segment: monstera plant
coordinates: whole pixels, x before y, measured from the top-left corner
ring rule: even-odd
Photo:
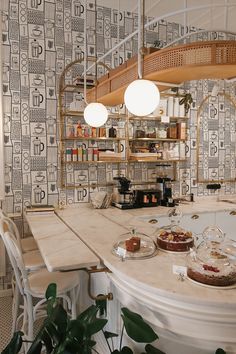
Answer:
[[[47,316],[41,328],[28,349],[27,354],[39,354],[43,353],[50,354],[88,354],[99,353],[96,348],[96,344],[93,335],[101,331],[106,341],[108,350],[112,354],[134,354],[131,348],[122,345],[124,330],[132,340],[138,343],[146,343],[144,351],[140,354],[166,354],[149,343],[159,338],[153,330],[143,319],[140,315],[131,311],[127,308],[121,308],[123,324],[120,336],[111,332],[105,331],[104,328],[108,321],[106,318],[102,318],[106,308],[106,302],[99,301],[94,305],[91,306],[78,316],[75,320],[71,320],[56,296],[56,284],[50,284],[46,292],[47,306]],[[23,333],[19,331],[15,333],[11,341],[1,354],[15,354],[19,353],[24,342]],[[119,344],[117,349],[114,348],[113,341],[114,337],[120,337],[118,342]],[[219,348],[214,354],[227,354],[224,350]]]
[[[91,306],[78,316],[75,320],[71,320],[56,296],[56,284],[50,284],[46,292],[47,306],[47,316],[41,328],[28,349],[27,354],[39,354],[44,351],[48,354],[86,354],[99,353],[96,349],[96,343],[92,336],[96,333],[102,331],[108,347],[109,352],[115,354],[131,354],[134,352],[128,347],[122,345],[123,335],[125,330],[128,336],[138,343],[147,343],[144,353],[149,354],[166,354],[149,344],[159,338],[153,330],[143,319],[139,314],[133,312],[126,308],[121,309],[122,314],[123,326],[120,337],[119,344],[119,348],[114,349],[113,342],[113,338],[118,336],[117,334],[103,330],[108,321],[106,318],[102,318],[98,316],[99,312],[104,312],[105,305],[103,301]],[[15,333],[11,341],[1,354],[16,354],[20,352],[22,345],[24,341],[23,337],[23,333],[19,331]]]

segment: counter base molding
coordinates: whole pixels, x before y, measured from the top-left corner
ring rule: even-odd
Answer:
[[[236,306],[224,304],[209,304],[209,302],[199,304],[188,301],[184,297],[183,301],[170,298],[163,293],[158,294],[145,291],[142,287],[135,286],[119,278],[113,274],[109,275],[114,288],[112,291],[115,297],[119,302],[119,306],[116,306],[117,314],[113,314],[113,318],[118,318],[120,312],[120,308],[125,306],[138,313],[147,321],[149,322],[160,338],[156,343],[156,347],[168,354],[213,354],[220,347],[225,349],[228,354],[236,354],[236,339],[235,335],[236,325]]]

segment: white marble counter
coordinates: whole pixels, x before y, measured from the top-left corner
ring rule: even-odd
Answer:
[[[171,269],[173,265],[186,266],[186,256],[179,254],[175,255],[159,251],[153,258],[140,260],[127,260],[123,261],[111,252],[113,244],[119,240],[120,236],[135,226],[141,231],[152,236],[156,226],[147,222],[149,217],[159,219],[160,216],[166,215],[169,208],[164,207],[136,209],[123,211],[115,208],[111,208],[104,210],[95,210],[88,204],[80,204],[68,207],[63,210],[57,210],[58,217],[31,215],[27,216],[32,231],[36,238],[47,265],[53,269],[69,269],[81,266],[83,255],[85,259],[84,263],[91,267],[91,259],[98,263],[98,259],[113,272],[109,274],[99,273],[107,280],[103,282],[98,280],[99,288],[93,284],[95,293],[104,293],[111,291],[114,296],[114,301],[109,302],[108,315],[112,324],[110,330],[116,333],[120,331],[120,308],[125,306],[138,313],[151,324],[160,337],[157,347],[169,354],[212,354],[220,347],[226,349],[227,354],[236,354],[236,342],[235,338],[236,324],[236,289],[215,289],[195,284],[187,279],[181,282]],[[223,215],[223,219],[232,210],[236,210],[235,205],[216,201],[212,198],[205,198],[188,205],[181,205],[182,212],[190,218],[187,220],[191,222],[191,214],[201,214],[198,220],[208,221],[214,212]],[[90,251],[88,260],[88,248],[96,254],[91,256]],[[231,218],[236,227],[236,217]],[[100,352],[107,354],[106,350]]]
[[[44,213],[37,212],[33,213],[24,214],[41,253],[48,270],[51,271],[64,270],[68,270],[93,266],[100,264],[100,260],[96,256],[77,236],[74,232],[69,229],[58,217],[54,212]]]
[[[65,222],[80,238],[84,242],[90,247],[109,269],[116,275],[129,283],[147,290],[149,293],[160,294],[164,296],[184,299],[199,303],[199,302],[222,303],[222,297],[224,298],[224,302],[234,304],[236,309],[235,297],[236,295],[236,289],[230,290],[219,290],[208,288],[198,285],[192,283],[188,280],[182,281],[178,280],[178,276],[173,274],[172,265],[180,265],[184,266],[186,263],[186,256],[169,254],[159,251],[155,257],[143,260],[127,260],[123,262],[111,252],[112,247],[115,242],[134,225],[138,226],[139,230],[149,235],[153,233],[153,226],[143,223],[138,218],[143,215],[151,215],[156,216],[166,214],[169,209],[164,207],[135,209],[129,210],[121,210],[116,208],[102,209],[94,210],[89,204],[70,207],[59,211],[58,214]],[[209,199],[195,202],[190,205],[185,205],[181,206],[183,213],[210,212],[215,211],[230,210],[234,209],[234,205],[213,200]]]

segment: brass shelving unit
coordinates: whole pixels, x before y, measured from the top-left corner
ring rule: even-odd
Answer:
[[[69,165],[74,166],[86,164],[87,165],[96,165],[112,163],[114,164],[118,164],[118,173],[120,173],[120,163],[127,163],[127,161],[123,159],[113,158],[106,158],[96,161],[87,160],[85,161],[66,161],[66,147],[70,142],[75,144],[77,141],[92,142],[114,142],[117,146],[117,151],[121,153],[121,141],[126,139],[117,137],[117,138],[93,136],[79,137],[68,137],[66,134],[67,119],[77,117],[82,120],[83,118],[83,111],[77,111],[68,109],[66,94],[83,93],[84,89],[84,83],[82,77],[78,76],[72,80],[67,79],[72,76],[71,74],[76,65],[83,65],[83,60],[75,60],[66,66],[60,78],[59,87],[59,104],[60,126],[60,187],[63,189],[67,189],[80,188],[82,184],[85,187],[94,186],[94,182],[88,183],[77,183],[71,184],[66,182],[66,167]],[[95,77],[91,76],[87,76],[86,88],[88,89],[96,85],[97,81]],[[109,114],[109,119],[125,119],[125,115],[118,112]],[[107,186],[112,185],[111,183],[96,183],[96,186]],[[88,61],[96,61],[96,57],[88,57]],[[104,63],[98,63],[102,65],[108,70],[110,69]]]
[[[120,174],[120,164],[126,164],[126,172],[128,179],[130,175],[130,165],[137,163],[147,163],[172,164],[174,169],[173,173],[175,180],[177,175],[176,168],[176,162],[186,161],[184,158],[162,159],[157,156],[153,155],[150,159],[141,157],[134,159],[130,155],[131,146],[141,142],[168,143],[177,143],[183,142],[187,139],[180,139],[152,137],[146,137],[140,138],[133,136],[129,136],[129,124],[135,124],[136,121],[153,121],[157,123],[157,126],[162,123],[168,125],[168,123],[163,123],[161,116],[157,116],[137,117],[118,112],[109,114],[109,119],[120,120],[124,120],[124,134],[120,137],[102,137],[98,136],[72,137],[67,136],[66,127],[68,118],[83,120],[83,111],[77,111],[69,109],[66,94],[83,93],[84,87],[81,77],[77,77],[69,81],[71,73],[76,65],[82,64],[82,60],[77,60],[67,65],[61,76],[59,86],[59,103],[60,125],[60,187],[63,189],[69,189],[89,186],[108,186],[112,185],[112,182],[106,183],[96,183],[92,182],[76,183],[70,184],[67,180],[66,175],[68,166],[72,166],[72,170],[79,169],[75,166],[89,165],[114,164],[118,164],[118,174]],[[111,158],[107,157],[99,160],[94,161],[90,159],[85,161],[66,161],[66,147],[68,147],[70,143],[76,145],[76,142],[108,142],[117,144],[117,151],[122,152],[122,143],[124,143],[125,152],[122,158]],[[169,123],[174,123],[178,121],[187,121],[189,117],[173,116],[169,118]],[[97,82],[95,78],[89,76],[89,85],[85,84],[87,88],[91,88],[92,85],[96,86]],[[88,59],[94,61],[96,60],[93,56]],[[146,181],[144,183],[153,183],[153,181]]]

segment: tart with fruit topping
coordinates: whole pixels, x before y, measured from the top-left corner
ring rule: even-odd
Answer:
[[[175,228],[175,229],[168,230],[162,229],[159,231],[159,235],[157,237],[157,244],[161,249],[169,251],[178,252],[186,252],[190,250],[193,246],[194,245],[194,241],[192,233],[189,231],[185,231],[179,228]]]

